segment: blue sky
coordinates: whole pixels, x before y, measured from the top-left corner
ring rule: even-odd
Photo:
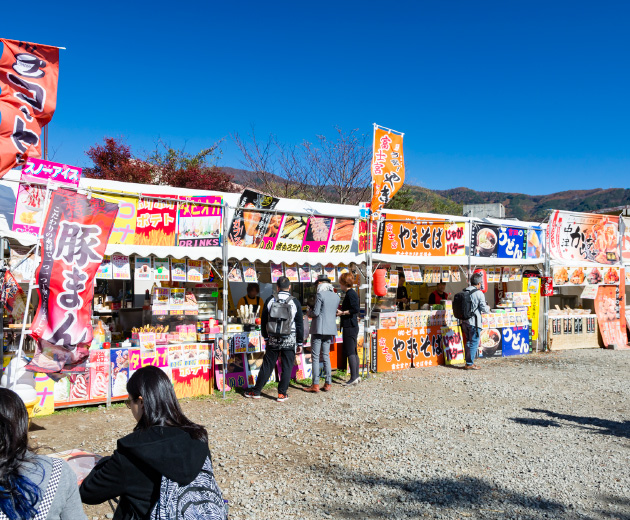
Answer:
[[[27,12],[1,18],[0,33],[3,37],[63,46],[57,111],[50,127],[50,148],[55,160],[84,166],[90,163],[83,151],[104,137],[124,135],[135,152],[149,151],[157,137],[193,152],[235,131],[245,133],[253,123],[260,134],[275,133],[282,141],[296,142],[332,132],[335,125],[371,134],[373,121],[404,132],[408,181],[435,189],[465,186],[480,190],[541,194],[570,189],[626,187],[630,162],[630,70],[628,66],[630,2],[469,1],[351,2],[232,2],[35,2]],[[222,164],[241,168],[239,154],[232,143],[225,142]]]

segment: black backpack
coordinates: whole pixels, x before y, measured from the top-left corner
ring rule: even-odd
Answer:
[[[267,331],[270,336],[277,336],[275,337],[287,336],[291,334],[292,320],[291,297],[284,300],[274,299],[269,309],[267,327]]]
[[[474,308],[471,296],[475,292],[479,290],[475,288],[472,291],[464,290],[455,295],[453,301],[453,313],[456,318],[460,320],[467,320],[473,317],[476,309]]]

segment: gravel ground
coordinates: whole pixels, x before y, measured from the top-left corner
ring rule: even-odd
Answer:
[[[312,395],[301,392],[299,383],[291,386],[289,401],[277,404],[273,387],[265,392],[275,399],[247,400],[234,393],[226,402],[216,397],[185,401],[184,409],[191,419],[208,427],[217,480],[230,504],[231,520],[312,519],[501,518],[522,519],[554,518],[630,519],[630,473],[628,466],[630,430],[630,351],[583,350],[482,361],[482,370],[475,372],[445,367],[418,369],[378,375],[351,389],[334,384],[331,393]],[[79,447],[107,455],[114,449],[116,440],[134,427],[130,412],[121,407],[108,410],[95,408],[38,419],[31,435],[45,453]],[[106,505],[85,507],[89,518],[104,518],[111,510]]]

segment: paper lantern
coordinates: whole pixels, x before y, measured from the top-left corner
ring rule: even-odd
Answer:
[[[480,274],[482,275],[481,290],[484,294],[487,292],[488,286],[487,273],[485,269],[475,269],[473,273],[474,274]]]
[[[386,269],[378,269],[374,272],[373,279],[373,287],[374,295],[380,297],[384,297],[387,293]]]

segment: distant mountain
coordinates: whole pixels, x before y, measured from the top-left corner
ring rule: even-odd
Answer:
[[[476,191],[465,187],[461,187],[445,190],[433,190],[410,184],[405,184],[406,198],[398,208],[415,211],[441,214],[462,215],[463,204],[479,204],[502,203],[506,209],[506,217],[516,218],[523,220],[542,221],[548,214],[548,209],[567,210],[581,212],[591,212],[619,206],[630,205],[630,189],[617,188],[609,189],[573,190],[544,195],[531,195],[516,193]],[[222,167],[224,171],[234,176],[234,183],[245,185],[251,181],[251,172],[241,169]]]
[[[447,199],[460,204],[502,203],[506,209],[506,216],[526,220],[540,221],[546,217],[549,209],[566,210],[581,212],[592,212],[618,206],[630,205],[630,189],[617,188],[611,189],[571,190],[545,195],[531,195],[515,193],[491,192],[476,191],[468,188],[461,187],[447,190],[436,190],[435,193]]]

